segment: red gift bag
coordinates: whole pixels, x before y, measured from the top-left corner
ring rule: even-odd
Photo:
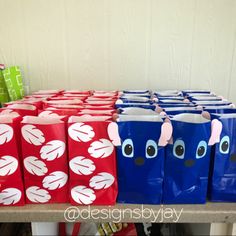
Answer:
[[[68,125],[68,139],[70,182],[70,200],[72,205],[86,205],[90,204],[97,205],[111,205],[115,204],[118,190],[117,189],[116,159],[115,148],[109,135],[111,132],[113,126],[116,126],[116,123],[109,121],[112,117],[108,116],[103,117],[95,116],[83,116],[79,117],[73,116],[69,118]]]
[[[96,96],[109,97],[117,96],[118,95],[118,91],[94,91],[93,96]]]
[[[18,103],[9,105],[6,107],[0,109],[0,114],[4,114],[11,113],[13,111],[17,113],[21,116],[26,116],[28,115],[33,116],[37,116],[38,112],[38,110],[36,106],[28,104],[16,104]],[[3,112],[5,111],[3,110],[9,110],[7,111]]]
[[[24,98],[29,99],[38,99],[47,100],[47,99],[52,97],[57,95],[49,94],[37,94],[39,95],[35,94],[37,95],[32,94],[32,95],[25,96]]]
[[[114,109],[114,106],[112,105],[101,105],[87,104],[85,103],[83,108],[86,109]]]
[[[66,96],[65,97],[73,99],[79,99],[83,101],[85,101],[89,96],[90,95],[82,94],[71,94],[67,93],[62,95]]]
[[[90,114],[93,115],[91,114],[104,115],[111,115],[117,111],[114,109],[105,109],[107,108],[98,109],[94,108],[96,109],[82,109],[77,113],[80,115],[86,114]]]
[[[21,117],[12,115],[14,116],[0,116],[0,206],[7,205],[24,205],[24,189],[22,176],[21,169],[20,151],[19,144],[20,137],[19,133],[20,127],[19,128]]]
[[[32,93],[34,94],[32,95],[44,95],[44,94],[59,95],[61,94],[65,91],[63,90],[40,90]]]
[[[109,101],[114,102],[112,101],[117,100],[117,97],[107,97],[103,96],[105,97],[101,96],[90,96],[92,97],[88,97],[87,100],[88,101],[102,101],[100,100],[105,101]]]
[[[113,115],[108,115],[92,114],[86,114],[82,115],[77,115],[76,118],[72,118],[75,119],[78,121],[78,120],[82,122],[87,121],[111,121],[116,120],[113,117]],[[72,119],[71,117],[70,121]]]
[[[42,107],[42,101],[38,100],[28,99],[25,98],[20,100],[9,102],[4,104],[5,107],[7,107],[14,104],[22,104],[33,105],[37,107],[37,109],[41,109]]]
[[[58,96],[52,97],[47,100],[52,101],[63,100],[61,101],[66,100],[70,100],[79,99],[80,101],[80,98],[76,97],[68,97],[61,95],[62,96]]]
[[[26,192],[26,203],[63,203],[68,202],[68,164],[66,146],[65,123],[58,118],[50,118],[26,116],[21,123],[22,145],[22,151],[24,167],[24,176]]]
[[[43,108],[46,108],[53,105],[79,105],[83,104],[83,101],[82,101],[78,99],[73,99],[69,100],[56,100],[44,101],[43,104]]]
[[[96,101],[86,99],[86,104],[91,105],[99,105],[97,106],[103,105],[107,105],[114,106],[115,102],[115,100],[113,101],[103,101],[102,99],[100,100],[94,100]]]
[[[64,95],[67,94],[81,95],[85,95],[89,96],[91,93],[91,91],[89,90],[85,91],[73,90],[67,90],[63,92]]]
[[[68,116],[75,115],[79,112],[78,111],[77,109],[63,109],[51,108],[47,108],[43,110],[41,110],[39,111],[39,115],[37,116],[44,117],[51,116],[55,117],[62,116]]]
[[[84,105],[83,104],[79,105],[71,105],[59,104],[57,105],[53,104],[51,105],[50,105],[46,108],[44,109],[50,109],[48,108],[52,109],[50,108],[65,109],[75,109],[79,111],[79,110],[84,108]]]

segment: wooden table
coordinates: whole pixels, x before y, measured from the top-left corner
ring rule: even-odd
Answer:
[[[73,207],[68,204],[29,205],[21,207],[0,207],[0,222],[64,222],[68,220],[72,222],[77,221],[85,222],[83,221],[104,222],[112,221],[131,222],[159,222],[202,223],[232,223],[236,222],[236,203],[208,203],[205,205],[140,205],[118,204],[114,206],[90,206],[92,207],[85,206]],[[66,208],[71,209],[65,213]]]

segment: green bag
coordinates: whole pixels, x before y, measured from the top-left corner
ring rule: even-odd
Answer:
[[[1,104],[9,101],[9,97],[7,88],[5,82],[2,72],[1,68],[0,71],[0,102]]]
[[[16,100],[21,99],[24,95],[24,90],[23,86],[22,77],[19,66],[13,66],[2,70],[3,76],[5,81],[9,96],[11,100]]]

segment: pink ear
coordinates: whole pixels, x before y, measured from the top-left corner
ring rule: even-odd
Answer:
[[[119,136],[118,127],[117,123],[113,122],[111,122],[108,126],[107,130],[108,132],[109,137],[111,140],[114,146],[119,146],[121,145],[121,141]]]
[[[208,145],[214,145],[214,144],[219,142],[220,140],[220,136],[222,129],[222,124],[219,120],[215,119],[213,119],[211,123],[211,136],[209,140]]]
[[[159,115],[164,116],[168,115],[165,113],[167,112],[162,111],[159,113]]]
[[[172,136],[168,142],[169,144],[173,144],[173,138]]]
[[[172,124],[167,120],[168,121],[165,121],[162,125],[161,130],[161,134],[158,144],[158,146],[165,146],[167,145],[169,140],[171,139],[173,130]]]
[[[119,100],[116,100],[116,104],[123,104],[123,101],[121,99],[117,99]]]
[[[164,110],[163,109],[157,105],[155,111],[155,112],[160,113]]]
[[[188,103],[190,102],[190,100],[186,98],[183,100],[183,102]]]
[[[201,113],[204,118],[210,120],[211,120],[211,116],[209,112],[205,111],[204,111]]]
[[[203,107],[199,105],[195,107],[197,108],[195,109],[199,110],[203,110]]]

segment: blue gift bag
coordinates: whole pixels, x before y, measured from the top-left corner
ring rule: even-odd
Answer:
[[[214,97],[217,95],[213,93],[186,93],[186,97],[203,96],[201,97]]]
[[[191,96],[193,97],[189,97],[188,96],[189,100],[194,101],[222,101],[222,98],[221,97],[213,96]]]
[[[221,100],[223,101],[192,101],[195,105],[206,106],[223,106],[232,104],[231,102],[225,101]]]
[[[136,107],[128,107],[126,108],[119,108],[118,111],[120,114],[131,115],[156,115],[159,114],[151,109],[142,108]]]
[[[212,107],[208,108],[210,107],[206,107],[203,109],[211,114],[223,114],[232,113],[236,113],[236,109],[234,108],[227,107],[223,107],[219,106],[217,109],[217,107],[213,108]]]
[[[121,145],[117,147],[118,184],[119,191],[117,201],[121,203],[152,204],[161,204],[164,172],[164,160],[165,152],[164,147],[167,143],[169,138],[171,138],[172,130],[171,122],[163,122],[160,116],[153,117],[154,121],[152,122],[143,120],[150,120],[149,118],[142,116],[137,116],[137,121],[132,121],[133,118],[128,119],[128,116],[123,116],[118,119],[122,120],[126,119],[127,121],[118,121],[118,130],[121,141]]]
[[[236,114],[223,114],[218,116],[219,121],[222,123],[222,132],[220,138],[220,142],[215,145],[214,160],[212,168],[212,173],[211,182],[209,188],[210,200],[215,201],[236,202]]]
[[[208,90],[182,90],[183,95],[186,96],[191,93],[192,95],[193,93],[200,94],[210,94],[212,93]]]
[[[138,94],[136,95],[141,94],[148,94],[151,92],[148,90],[123,90],[123,93],[126,94]]]
[[[178,100],[183,101],[185,98],[181,96],[173,96],[175,97],[171,96],[158,96],[158,100]]]
[[[116,108],[121,108],[134,107],[138,107],[148,109],[155,110],[156,108],[156,106],[154,105],[149,104],[151,103],[119,103],[118,101],[115,105]]]
[[[220,122],[215,119],[212,122],[201,114],[190,114],[186,113],[174,116],[171,120],[173,128],[173,138],[172,143],[167,145],[166,151],[165,168],[164,188],[163,195],[163,202],[166,204],[192,204],[205,203],[206,199],[208,180],[211,146],[217,141],[219,141],[219,130]]]
[[[148,94],[134,94],[128,93],[130,94],[125,94],[121,95],[120,99],[121,97],[121,99],[126,98],[130,98],[134,97],[137,98],[151,98],[151,95],[147,93]]]
[[[157,103],[160,104],[189,104],[191,103],[187,100],[183,100],[169,99],[162,99],[164,100],[159,99]]]
[[[182,96],[182,92],[178,90],[164,90],[162,91],[155,91],[153,92],[155,96],[156,95],[157,97],[161,96],[163,97],[165,96],[170,97],[168,96],[173,96],[177,97],[178,96]]]
[[[139,96],[141,97],[136,96],[138,97],[120,97],[120,100],[124,101],[122,102],[125,103],[152,103],[152,100],[149,98]]]
[[[187,113],[200,114],[202,113],[202,110],[194,109],[194,108],[192,109],[164,109],[166,113],[168,116],[172,116],[183,113]]]
[[[172,107],[195,107],[197,106],[191,103],[171,103],[173,104],[169,103],[160,103],[157,105],[163,108]]]

